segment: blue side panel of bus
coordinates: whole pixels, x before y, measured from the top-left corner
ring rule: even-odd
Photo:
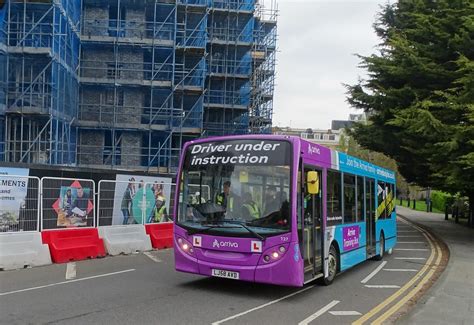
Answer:
[[[359,222],[355,223],[346,224],[335,226],[334,238],[337,243],[339,247],[340,253],[340,265],[341,271],[345,270],[349,268],[366,260],[367,257],[366,252],[366,222]],[[352,243],[351,247],[347,247],[346,241],[344,238],[344,228],[352,228],[350,229],[358,228],[358,240],[357,244]]]
[[[377,243],[376,248],[376,253],[380,255],[380,235],[383,230],[385,240],[385,246],[386,250],[392,248],[396,245],[397,241],[397,231],[396,214],[395,210],[391,215],[391,219],[381,219],[376,222],[376,239]]]
[[[334,234],[333,238],[337,241],[340,251],[340,264],[341,272],[367,259],[366,246],[366,221],[356,223],[344,224],[333,227]],[[354,157],[348,155],[343,153],[338,153],[338,166],[340,171],[360,176],[373,178],[376,182],[381,181],[395,184],[395,173],[391,171]],[[381,219],[376,221],[376,254],[380,254],[380,235],[383,231],[385,239],[385,244],[386,250],[393,248],[396,244],[396,234],[397,230],[396,221],[396,213],[393,211],[390,219]],[[349,248],[345,248],[347,238],[344,238],[344,228],[357,226],[359,230],[359,240],[357,245],[351,244]],[[378,206],[377,195],[375,198],[375,208]]]
[[[348,155],[343,153],[338,153],[339,161],[339,167],[340,171],[368,177],[375,178],[381,181],[395,183],[395,174],[394,172],[375,165],[357,158]]]

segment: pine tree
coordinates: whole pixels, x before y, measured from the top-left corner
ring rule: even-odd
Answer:
[[[368,70],[368,80],[360,80],[357,84],[348,86],[348,103],[367,112],[370,116],[368,125],[357,125],[352,134],[358,143],[369,149],[381,152],[396,160],[400,171],[407,181],[416,183],[421,186],[429,186],[452,193],[459,193],[469,196],[471,211],[474,204],[474,2],[470,0],[400,0],[396,3],[383,6],[374,26],[376,32],[382,41],[378,53],[367,57],[361,56],[361,67]]]

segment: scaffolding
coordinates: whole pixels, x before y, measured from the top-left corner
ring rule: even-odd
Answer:
[[[6,78],[5,105],[2,116],[3,161],[16,162],[54,164],[75,164],[75,146],[76,130],[73,124],[77,111],[77,103],[79,83],[77,76],[80,49],[79,32],[80,2],[72,1],[50,1],[44,0],[26,1],[10,0],[5,6],[5,25],[4,44],[7,48],[4,63]]]
[[[201,135],[205,68],[206,22],[206,7],[198,1],[181,1],[151,0],[145,1],[123,0],[95,1],[83,0],[80,103],[78,125],[80,130],[78,154],[80,166],[116,166],[130,168],[164,168],[165,172],[176,166],[183,140]]]
[[[274,58],[276,37],[276,7],[267,8],[255,0],[84,0],[80,1],[52,0],[10,1],[6,12],[6,52],[0,47],[0,59],[7,62],[8,71],[0,77],[7,81],[8,89],[4,101],[6,108],[0,116],[0,124],[4,129],[0,138],[0,159],[4,161],[103,167],[174,172],[183,142],[202,136],[267,132],[271,119],[275,62]],[[2,94],[0,90],[0,109],[2,104]]]
[[[255,13],[254,39],[252,53],[253,64],[252,85],[252,98],[249,113],[250,117],[249,121],[250,133],[271,133],[273,109],[273,100],[275,80],[276,51],[277,33],[277,24],[278,10],[276,0],[269,0],[265,2],[262,1],[258,4]]]

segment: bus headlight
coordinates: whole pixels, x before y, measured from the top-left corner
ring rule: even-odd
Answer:
[[[288,249],[288,244],[286,245],[278,245],[266,250],[262,255],[262,258],[260,263],[258,264],[265,264],[269,263],[274,262],[281,259],[285,254]]]
[[[177,241],[176,239],[178,245],[181,250],[189,255],[194,256],[194,251],[192,246],[190,242],[189,242],[183,238],[179,237],[177,237]]]

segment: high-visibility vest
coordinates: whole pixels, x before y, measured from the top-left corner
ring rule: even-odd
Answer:
[[[166,207],[164,204],[160,209],[156,209],[155,211],[154,220],[156,222],[161,222],[165,213]]]
[[[258,219],[260,216],[260,212],[258,207],[255,202],[254,204],[252,201],[252,203],[248,203],[243,205],[249,212],[250,216],[254,219]]]
[[[228,196],[226,201],[225,198],[225,194],[223,193],[219,194],[218,193],[216,200],[217,204],[218,204],[225,207],[227,209],[231,211],[233,211],[233,201],[234,201],[232,196]],[[225,203],[227,204],[224,204]]]

